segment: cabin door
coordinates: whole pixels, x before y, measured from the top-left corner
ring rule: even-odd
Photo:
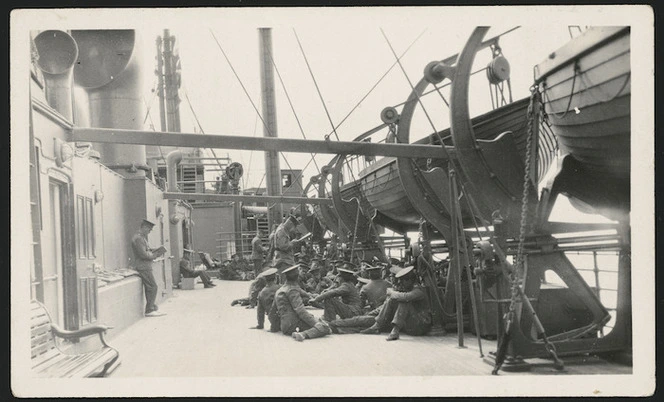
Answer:
[[[49,182],[48,224],[44,225],[43,242],[43,261],[42,278],[44,303],[51,315],[52,320],[61,326],[64,322],[64,299],[63,278],[64,256],[66,252],[63,240],[63,217],[65,213],[64,204],[64,198],[67,193],[64,184],[52,179]]]

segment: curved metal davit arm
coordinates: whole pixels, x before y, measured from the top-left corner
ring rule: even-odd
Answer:
[[[519,213],[518,194],[511,194],[505,185],[500,179],[499,172],[494,172],[488,165],[483,153],[483,148],[477,142],[471,122],[469,111],[469,83],[472,67],[476,54],[489,27],[476,27],[458,57],[454,77],[451,84],[450,105],[450,126],[457,157],[457,165],[460,171],[460,177],[464,182],[464,187],[473,196],[482,212],[487,217],[497,210],[506,218]],[[521,180],[522,174],[517,180]]]
[[[449,214],[447,210],[438,208],[431,202],[431,198],[435,194],[429,194],[419,183],[415,166],[412,159],[401,157],[396,159],[401,183],[406,193],[412,204],[425,220],[432,224],[441,234],[446,239],[451,239],[452,228]],[[401,143],[409,143],[410,137],[410,127],[413,115],[418,102],[418,98],[422,95],[429,84],[426,78],[422,78],[417,84],[404,105],[401,115],[399,119],[397,141]],[[448,187],[446,175],[440,174],[438,178],[442,182],[439,184]]]

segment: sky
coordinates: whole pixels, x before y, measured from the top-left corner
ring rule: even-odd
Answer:
[[[348,141],[381,123],[379,115],[383,107],[400,104],[409,96],[411,86],[421,79],[424,66],[434,60],[439,60],[461,51],[475,25],[459,22],[464,13],[450,13],[447,8],[432,8],[426,13],[420,8],[408,14],[394,9],[349,12],[320,12],[314,9],[296,16],[279,12],[272,18],[246,18],[239,12],[220,13],[208,23],[183,24],[179,21],[141,29],[145,67],[145,95],[153,121],[158,125],[158,103],[152,91],[156,84],[155,39],[166,27],[176,39],[182,68],[181,106],[181,128],[183,132],[200,131],[196,116],[205,134],[263,136],[263,124],[255,109],[262,112],[259,63],[259,27],[272,27],[273,56],[276,67],[275,84],[278,136],[284,138],[303,138],[320,140],[332,131],[332,123],[338,125],[388,70],[396,60],[390,45],[399,56],[414,42],[401,61],[405,74],[397,64],[336,131],[339,139]],[[509,23],[500,21],[491,28],[485,39],[522,26],[500,39],[500,45],[511,66],[511,84],[515,100],[528,96],[528,89],[532,83],[532,67],[571,38],[567,25],[528,25],[530,21],[526,19]],[[244,188],[259,186],[264,174],[264,158],[262,152],[216,150],[218,156],[229,154],[233,160],[245,166]],[[488,111],[491,107],[487,80],[482,72],[471,81],[470,107],[472,116]],[[424,105],[437,131],[449,127],[448,108],[436,93],[424,97]],[[317,172],[309,153],[282,153],[281,168],[301,169],[310,163],[304,174],[304,183]],[[418,139],[434,130],[425,115],[418,108],[413,125],[414,138]],[[490,59],[490,52],[486,50],[478,55],[474,69],[484,67]],[[316,155],[318,167],[330,161],[331,155]],[[311,74],[298,43],[298,37],[311,68]],[[312,73],[325,103],[324,107],[311,75]],[[449,99],[449,87],[442,90]]]

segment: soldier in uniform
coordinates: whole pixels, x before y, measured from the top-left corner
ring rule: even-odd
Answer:
[[[252,251],[252,258],[254,273],[255,277],[258,277],[262,269],[263,259],[263,254],[265,253],[260,236],[262,234],[262,231],[257,231],[257,232],[251,243]]]
[[[370,327],[360,332],[367,334],[376,334],[391,328],[391,331],[386,340],[391,341],[399,339],[401,331],[410,335],[417,336],[426,334],[430,331],[432,324],[430,306],[425,291],[419,284],[413,266],[409,266],[400,270],[395,276],[399,281],[400,290],[387,289],[387,297],[375,319],[375,323]]]
[[[253,329],[263,329],[264,327],[265,315],[268,314],[271,307],[274,301],[275,294],[279,287],[276,283],[276,278],[277,268],[269,268],[258,275],[257,279],[261,278],[265,280],[265,287],[259,292],[257,300],[257,326],[250,328]]]
[[[362,295],[361,291],[364,286],[370,283],[370,279],[362,277],[357,277],[357,280],[356,287],[360,293],[360,295],[362,300]],[[363,302],[363,306],[367,305],[365,304],[367,303]]]
[[[302,297],[303,291],[299,288],[298,281],[298,264],[285,268],[282,272],[285,278],[285,283],[276,292],[273,305],[278,313],[280,329],[284,335],[292,335],[294,339],[301,341],[321,337],[331,333],[329,326],[323,321],[317,319],[305,309],[305,302]],[[271,323],[275,323],[271,318]]]
[[[258,301],[258,297],[259,293],[266,285],[265,278],[259,275],[250,285],[249,294],[247,298],[236,299],[231,302],[231,306],[234,306],[238,304],[242,306],[246,306],[247,309],[253,308],[257,305]]]
[[[266,258],[266,262],[267,260],[268,264],[272,264],[274,259],[275,250],[274,245],[274,237],[276,233],[276,231],[279,225],[275,223],[274,225],[273,223],[272,229],[269,235],[268,236],[268,248]]]
[[[144,288],[146,301],[145,312],[145,316],[154,316],[165,315],[165,313],[158,313],[158,308],[155,303],[158,289],[152,270],[152,262],[161,255],[150,247],[147,236],[152,230],[155,225],[153,222],[143,219],[138,231],[133,237],[131,243],[134,256],[133,266],[141,278]]]
[[[194,278],[199,277],[204,284],[204,288],[210,288],[216,286],[213,282],[209,275],[204,271],[192,269],[191,266],[190,256],[191,256],[194,250],[187,249],[183,249],[184,254],[179,264],[180,272],[183,278]]]
[[[275,266],[281,274],[285,268],[295,265],[294,254],[294,249],[296,245],[296,239],[294,239],[296,233],[297,219],[293,216],[289,216],[288,219],[279,226],[276,231],[273,239],[275,252]]]
[[[337,269],[339,273],[339,285],[323,292],[311,300],[312,303],[319,303],[323,302],[324,310],[324,314],[323,318],[327,321],[335,320],[338,314],[341,318],[347,318],[359,315],[363,312],[358,289],[354,286],[355,280],[355,265],[349,262],[344,262],[343,267]]]
[[[369,276],[369,282],[360,289],[360,297],[363,307],[368,305],[370,311],[383,304],[384,300],[386,299],[387,289],[393,286],[389,282],[381,278],[381,266],[372,266],[370,265],[365,268]]]
[[[309,292],[317,295],[321,293],[325,290],[329,288],[333,285],[333,281],[330,279],[322,275],[321,267],[319,263],[314,262],[311,267],[309,271],[311,275],[310,279],[307,282],[307,288]]]

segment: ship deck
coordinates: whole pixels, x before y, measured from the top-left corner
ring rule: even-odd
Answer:
[[[216,280],[217,288],[204,289],[199,282],[194,290],[174,290],[173,296],[162,302],[159,310],[168,313],[160,317],[146,317],[111,339],[109,343],[120,351],[122,362],[111,378],[168,377],[249,377],[412,376],[490,376],[491,368],[480,356],[476,338],[470,332],[464,335],[465,348],[459,348],[456,332],[443,335],[439,328],[426,337],[415,337],[404,335],[397,342],[385,342],[385,334],[377,335],[349,334],[328,336],[299,343],[288,336],[248,328],[256,324],[256,310],[230,304],[233,299],[245,297],[250,282]],[[500,376],[526,375],[631,374],[632,368],[594,357],[564,358],[566,365],[564,371],[556,371],[548,360],[531,358],[532,368],[527,372],[500,372]],[[496,342],[482,339],[483,354],[496,350]],[[322,310],[312,309],[314,316],[322,315]]]

